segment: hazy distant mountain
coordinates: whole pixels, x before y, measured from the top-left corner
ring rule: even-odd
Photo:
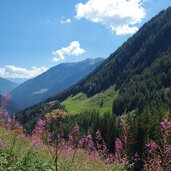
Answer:
[[[14,90],[11,93],[13,101],[17,103],[21,109],[30,106],[48,98],[49,97],[54,95],[62,91],[70,86],[74,84],[94,70],[97,66],[101,64],[103,60],[102,58],[98,58],[94,59],[87,59],[83,61],[79,62],[71,63],[63,63],[56,66],[52,68],[38,76],[25,82],[19,86]]]
[[[16,83],[20,84],[23,83],[29,79],[23,78],[8,78],[8,80],[9,80]]]
[[[18,84],[3,78],[0,78],[0,93],[8,92],[8,93],[12,90],[18,86]]]

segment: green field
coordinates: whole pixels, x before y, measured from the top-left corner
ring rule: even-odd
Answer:
[[[115,86],[111,86],[111,87],[104,91],[93,96],[89,98],[85,95],[87,94],[79,93],[77,95],[68,97],[65,101],[62,102],[63,106],[64,104],[69,113],[73,115],[76,114],[80,113],[84,111],[90,111],[95,110],[99,111],[100,114],[102,114],[106,112],[112,112],[112,105],[113,101],[118,95],[118,91],[115,90]]]

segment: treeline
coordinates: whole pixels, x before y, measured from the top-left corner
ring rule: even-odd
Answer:
[[[105,113],[102,117],[96,110],[91,112],[84,112],[74,116],[68,115],[61,123],[60,129],[64,132],[65,137],[67,137],[72,128],[77,124],[80,126],[82,135],[83,135],[89,132],[94,136],[99,129],[105,142],[108,148],[111,152],[114,151],[114,143],[116,138],[120,136],[120,127],[119,123],[118,116],[114,115],[115,114]],[[159,128],[160,130],[160,123],[163,117],[169,113],[164,113],[165,110],[162,108],[146,107],[143,113],[138,116],[136,112],[128,113],[126,116],[128,124],[131,125],[131,129],[130,136],[135,140],[135,144],[132,149],[129,150],[133,153],[138,151],[141,155],[144,149],[144,145],[147,140],[152,139],[158,141],[158,137],[160,133]],[[48,107],[45,111],[42,107],[43,112],[40,112],[40,108],[38,108],[38,113],[30,112],[28,116],[27,113],[17,115],[17,119],[24,126],[28,133],[31,133],[35,126],[37,122],[40,118],[44,119],[44,114],[51,111],[52,108],[55,109],[52,105],[50,110]],[[59,124],[58,120],[53,122],[55,130],[57,124]],[[57,102],[55,107],[62,108],[62,106]],[[53,125],[52,128],[53,130]]]
[[[64,111],[64,106],[63,106],[57,101],[51,101],[53,102],[45,103],[40,103],[35,105],[31,107],[29,107],[24,110],[20,112],[16,113],[16,118],[20,123],[21,124],[23,125],[27,132],[27,133],[31,133],[37,123],[37,122],[40,118],[44,117],[45,114],[52,111],[52,110],[57,109],[63,109]]]
[[[110,151],[114,151],[114,143],[116,139],[116,138],[120,136],[121,132],[120,133],[119,117],[113,114],[107,113],[105,113],[102,117],[97,111],[94,111],[90,112],[84,112],[78,115],[74,116],[68,116],[61,125],[61,129],[63,130],[65,135],[67,135],[73,127],[74,125],[78,124],[80,127],[83,135],[89,132],[93,135],[99,130],[101,133],[103,138],[106,143],[108,148]],[[143,152],[145,143],[150,139],[155,139],[158,143],[158,139],[160,132],[160,123],[162,119],[164,116],[169,114],[169,111],[167,114],[162,108],[158,109],[152,107],[150,108],[146,108],[142,114],[140,115],[135,114],[137,113],[130,113],[126,114],[126,119],[128,124],[131,125],[131,129],[130,136],[135,140],[134,143],[133,148],[129,150],[133,152],[137,151],[141,154]]]

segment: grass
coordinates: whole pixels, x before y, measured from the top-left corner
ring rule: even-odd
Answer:
[[[0,149],[0,171],[22,171],[26,170],[28,171],[37,170],[45,171],[48,169],[50,170],[48,171],[52,171],[54,169],[50,166],[52,165],[52,161],[49,160],[47,150],[39,150],[35,148],[33,148],[30,144],[30,138],[27,138],[21,139],[18,134],[17,136],[14,131],[5,129],[4,128],[0,126],[0,137],[4,142],[5,147],[2,151],[2,149]]]
[[[118,91],[115,90],[115,86],[111,86],[111,87],[104,91],[93,96],[89,98],[88,98],[86,94],[82,93],[78,93],[77,95],[68,97],[65,101],[62,102],[63,106],[64,104],[66,108],[70,114],[75,115],[73,114],[78,114],[84,111],[90,111],[95,110],[99,111],[100,114],[102,114],[106,112],[112,112],[112,105],[113,101],[118,95]]]
[[[4,128],[0,126],[0,137],[2,141],[2,138],[5,144],[5,148],[4,149],[0,149],[0,171],[34,171],[32,170],[39,171],[55,171],[54,160],[55,155],[49,153],[46,144],[45,146],[40,148],[36,148],[30,145],[30,138],[20,139],[18,135],[15,140],[15,144],[13,147],[14,137],[15,135],[13,131],[4,129]],[[73,162],[73,157],[74,149],[68,150],[70,151],[64,149],[64,151],[60,154],[58,162],[58,171],[108,171],[112,171],[116,170],[113,165],[109,164],[97,157],[90,155],[83,150],[81,149],[77,149],[74,160]],[[12,151],[11,149],[12,146]]]

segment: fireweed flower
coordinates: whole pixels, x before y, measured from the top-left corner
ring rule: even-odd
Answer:
[[[71,132],[68,136],[69,139],[68,140],[69,147],[70,146],[73,148],[77,148],[77,147],[79,144],[79,139],[80,127],[77,125],[75,125]]]
[[[58,146],[60,148],[58,149],[64,150],[66,146],[65,145],[65,141],[63,137],[62,135]]]
[[[101,132],[98,130],[96,133],[95,139],[96,141],[96,148],[99,153],[99,154],[101,157],[101,158],[105,159],[103,158],[107,158],[108,154],[107,147],[101,135]]]
[[[80,147],[84,147],[85,142],[85,138],[83,137],[84,138],[80,139],[79,143]]]
[[[64,135],[63,132],[59,132],[61,133],[57,133],[56,138],[56,142],[58,143],[58,147],[62,147],[62,143]]]
[[[88,139],[86,139],[87,143],[87,146],[89,150],[93,150],[94,148],[94,144],[93,139],[91,134],[89,133],[86,138]]]
[[[121,117],[120,115],[120,126],[123,127],[125,126],[126,122],[125,123],[124,113]]]
[[[158,147],[156,143],[152,140],[150,140],[150,143],[149,141],[146,145],[145,143],[145,148],[148,150],[154,150]]]
[[[169,132],[171,131],[171,121],[168,120],[168,118],[164,118],[162,122],[160,123],[161,129],[162,131]]]
[[[167,145],[166,146],[166,152],[170,152],[171,154],[171,144]]]
[[[20,125],[16,120],[16,118],[14,114],[11,118],[8,113],[9,112],[5,112],[2,116],[1,114],[1,125],[5,128],[9,130],[10,130],[17,135],[19,134],[23,134],[24,132],[23,126]]]
[[[73,129],[73,133],[78,133],[80,131],[80,127],[77,125],[75,125]]]
[[[115,159],[114,154],[109,154],[107,158],[107,162],[110,164],[112,164],[113,163]]]
[[[12,119],[9,117],[8,117],[5,125],[7,129],[11,129],[11,128],[12,124],[11,126],[12,122]]]
[[[99,130],[96,132],[96,137],[94,138],[98,141],[101,141],[102,140],[101,133]]]
[[[90,152],[90,153],[95,150],[95,147],[92,136],[89,132],[88,134],[83,136],[82,139],[80,139],[79,143],[80,147],[84,148],[85,150],[86,148],[86,151]]]
[[[115,149],[117,153],[121,153],[123,150],[123,145],[120,139],[118,137],[115,142]]]
[[[3,93],[2,95],[2,99],[3,101],[8,103],[11,99],[11,96],[7,93]]]
[[[12,129],[16,134],[23,134],[21,137],[25,138],[24,137],[24,130],[23,126],[18,123],[14,123],[14,125]]]
[[[126,163],[124,156],[124,150],[122,142],[118,137],[115,141],[115,147],[114,162],[115,164],[119,164],[119,165],[123,166],[123,163]]]
[[[8,112],[4,111],[6,112],[1,113],[0,117],[1,119],[1,125],[6,128],[7,128],[7,121],[8,123],[10,116],[9,118]]]
[[[45,128],[45,126],[46,122],[44,120],[40,119],[37,123],[37,124],[35,128],[32,133],[31,140],[31,145],[37,147],[42,147],[43,145],[42,134]]]
[[[44,127],[46,123],[44,120],[41,119],[37,122],[37,126],[40,127]]]
[[[11,129],[12,127],[13,122],[14,123],[8,113],[9,112],[5,112],[1,117],[2,117],[2,126],[7,129]]]
[[[40,137],[34,134],[33,134],[31,138],[31,142],[30,142],[32,146],[41,148],[43,145],[43,143]]]
[[[160,138],[160,142],[158,145],[153,141],[152,140],[148,143],[145,146],[147,155],[145,159],[144,160],[145,163],[144,168],[145,171],[152,170],[162,171],[164,170],[169,171],[171,167],[171,146],[170,142],[171,130],[171,123],[168,118],[164,118],[160,124],[161,134]]]

